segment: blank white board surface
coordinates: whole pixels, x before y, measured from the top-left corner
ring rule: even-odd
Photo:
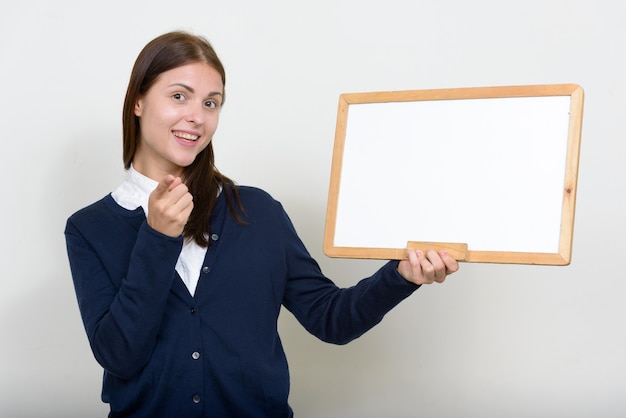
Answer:
[[[325,238],[325,253],[331,256],[365,258],[405,258],[406,247],[460,249],[454,256],[462,261],[568,265],[571,255],[575,194],[582,113],[582,87],[569,85],[525,86],[346,94],[340,97]]]

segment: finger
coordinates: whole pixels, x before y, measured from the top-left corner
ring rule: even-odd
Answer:
[[[422,270],[421,262],[418,256],[419,250],[408,249],[408,260],[404,260],[400,262],[399,266],[399,270],[405,279],[417,284],[427,284],[432,282],[424,278],[424,274]]]
[[[427,258],[433,268],[433,280],[437,282],[441,283],[445,280],[446,274],[446,266],[444,262],[436,251],[430,248],[426,253]]]
[[[176,178],[170,185],[168,190],[167,199],[174,204],[180,200],[185,194],[189,194],[189,190],[187,186],[179,179],[181,178]]]
[[[409,249],[408,252],[408,258],[411,266],[415,266],[419,267],[419,260],[416,253],[417,253],[417,251]]]
[[[435,278],[435,271],[433,266],[424,253],[419,249],[416,254],[419,264],[421,268],[422,275],[425,281],[429,282],[433,282]]]
[[[169,185],[167,190],[171,192],[173,190],[181,185],[181,184],[184,185],[181,178],[179,177],[175,177],[171,183]]]
[[[446,267],[446,272],[447,274],[451,274],[459,270],[459,264],[457,260],[448,253],[447,252],[442,250],[439,254]]]
[[[170,189],[170,187],[175,180],[176,178],[172,175],[166,175],[157,185],[157,186],[153,192],[155,196],[155,197],[159,198],[166,194]]]
[[[150,194],[149,200],[150,212],[156,211],[164,214],[169,213],[169,216],[176,216],[180,209],[176,208],[176,204],[188,191],[188,187],[181,182],[180,178],[168,175],[158,184],[156,189]]]
[[[408,249],[408,266],[402,262],[400,265],[405,273],[404,277],[409,277],[414,279],[420,282],[423,280],[423,275],[421,270],[421,266],[415,250]]]
[[[181,213],[181,216],[185,216],[185,212],[187,218],[191,212],[193,208],[193,197],[190,193],[185,191],[185,192],[175,198],[173,198],[172,213],[177,214]],[[179,193],[179,190],[176,190],[171,193]]]
[[[422,269],[421,262],[418,256],[419,250],[413,250],[409,249],[408,251],[409,271],[406,273],[419,282],[424,282],[424,275]]]

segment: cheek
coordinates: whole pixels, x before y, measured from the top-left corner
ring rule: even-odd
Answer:
[[[163,141],[169,134],[173,125],[177,119],[173,113],[162,110],[158,111],[152,111],[155,109],[150,109],[151,111],[144,111],[143,116],[139,118],[139,123],[141,135],[144,139],[150,142]]]
[[[214,118],[210,119],[208,125],[208,130],[210,130],[212,134],[213,133],[217,130],[219,123],[219,114],[220,113],[216,114]]]
[[[142,120],[143,119],[146,125],[150,124],[156,126],[167,125],[172,123],[180,118],[179,112],[173,107],[164,104],[158,103],[152,106],[147,106],[144,108]]]
[[[172,125],[180,120],[182,116],[179,111],[172,107],[162,106],[159,111],[154,114],[154,121],[156,124],[167,125]]]

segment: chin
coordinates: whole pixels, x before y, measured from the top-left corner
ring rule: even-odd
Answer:
[[[189,157],[174,159],[173,158],[172,163],[182,168],[185,168],[193,164],[196,159],[197,156],[192,156],[194,157]]]

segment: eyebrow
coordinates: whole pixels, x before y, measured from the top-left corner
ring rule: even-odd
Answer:
[[[181,83],[174,83],[168,86],[169,87],[173,87],[177,86],[181,87],[185,89],[191,93],[195,93],[195,90],[191,87],[185,84]],[[218,96],[222,96],[224,95],[220,92],[211,92],[206,96],[209,97]]]

